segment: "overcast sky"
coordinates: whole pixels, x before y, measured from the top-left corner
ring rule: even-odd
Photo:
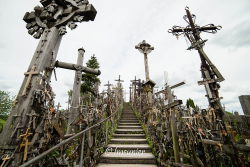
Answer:
[[[141,79],[145,79],[143,55],[133,47],[144,39],[156,48],[149,54],[149,69],[151,79],[155,81],[160,89],[163,85],[164,81],[164,71],[167,71],[169,84],[173,84],[185,80],[187,84],[175,90],[174,91],[178,98],[184,101],[188,98],[194,99],[196,104],[205,108],[208,104],[205,95],[205,90],[203,86],[198,86],[197,81],[201,80],[200,65],[200,59],[196,50],[186,51],[189,45],[182,36],[178,40],[166,31],[174,25],[186,26],[186,22],[182,19],[185,14],[185,7],[189,6],[191,12],[197,16],[196,23],[202,26],[210,23],[223,26],[222,30],[215,34],[202,34],[202,39],[209,39],[204,48],[208,56],[221,72],[225,79],[221,84],[220,94],[223,98],[222,102],[228,111],[242,111],[238,98],[241,95],[250,94],[250,55],[250,9],[250,0],[244,0],[175,0],[89,0],[94,6],[98,12],[95,21],[79,23],[77,29],[68,32],[63,38],[57,58],[61,61],[75,63],[77,58],[77,49],[82,47],[87,51],[84,58],[85,62],[90,58],[92,54],[95,54],[100,64],[102,73],[100,77],[103,85],[109,80],[113,83],[119,74],[125,82],[124,87],[128,93],[129,81],[136,76]],[[37,45],[39,40],[35,39],[26,32],[25,23],[22,19],[26,11],[32,11],[35,6],[40,4],[38,0],[20,0],[12,1],[0,0],[0,22],[1,26],[0,37],[0,90],[10,91],[12,95],[17,94],[26,71]],[[67,92],[72,86],[75,72],[57,69],[57,75],[58,81],[52,80],[53,89],[56,94],[56,102],[60,101],[64,108],[66,106],[67,96]]]

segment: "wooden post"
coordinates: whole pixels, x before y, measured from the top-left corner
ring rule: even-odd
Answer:
[[[174,109],[170,109],[171,117],[170,122],[172,135],[173,145],[174,153],[175,161],[176,163],[180,163],[180,159],[179,144],[177,132],[176,123],[175,113]]]
[[[107,146],[108,142],[108,120],[106,120],[105,127],[105,143]]]
[[[83,167],[83,159],[84,149],[85,137],[85,133],[83,133],[82,137],[81,150],[80,158],[79,167]]]
[[[79,116],[80,104],[80,95],[81,83],[82,75],[81,71],[75,71],[75,77],[73,87],[73,91],[72,95],[71,106],[69,111],[69,115],[68,124],[67,134],[74,133],[76,132],[76,128],[74,124],[74,122],[77,118]],[[83,61],[85,50],[83,48],[79,48],[81,49],[78,49],[78,52],[77,65],[83,65]]]

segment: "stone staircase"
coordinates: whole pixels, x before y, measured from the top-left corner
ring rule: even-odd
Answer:
[[[126,105],[123,113],[119,122],[118,127],[113,136],[105,151],[100,158],[99,164],[97,164],[97,167],[157,167],[155,158],[151,151],[151,149],[148,144],[143,130],[136,117],[132,111],[131,111],[127,105]]]

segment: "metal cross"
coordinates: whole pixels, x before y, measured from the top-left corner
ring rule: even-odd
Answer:
[[[30,84],[31,80],[34,74],[35,75],[39,74],[40,73],[36,71],[35,72],[36,68],[35,66],[32,66],[31,70],[29,72],[25,72],[24,75],[28,75],[28,76],[27,80],[23,89],[22,96],[25,96],[27,92],[27,90]]]
[[[171,33],[176,36],[184,35],[190,41],[191,45],[188,49],[188,50],[195,49],[197,50],[200,56],[201,62],[201,68],[202,76],[203,80],[198,82],[199,85],[204,84],[207,95],[206,95],[208,99],[210,106],[220,111],[217,113],[223,113],[223,109],[220,102],[221,97],[219,97],[219,93],[218,90],[220,86],[218,82],[220,82],[224,81],[224,78],[214,64],[213,64],[204,51],[203,48],[204,45],[207,40],[202,40],[200,36],[201,31],[202,32],[215,33],[222,28],[220,27],[222,26],[216,26],[213,24],[209,24],[204,26],[200,26],[196,25],[195,20],[196,16],[190,12],[188,7],[186,7],[186,16],[185,14],[184,19],[188,24],[189,25],[185,27],[175,26],[167,32]]]
[[[117,80],[114,80],[118,82],[118,83],[123,82],[125,81],[120,79],[120,74]]]
[[[110,87],[111,86],[113,85],[109,83],[109,80],[108,83],[103,86],[107,86],[109,88],[107,89],[108,91],[109,94],[111,90]]]

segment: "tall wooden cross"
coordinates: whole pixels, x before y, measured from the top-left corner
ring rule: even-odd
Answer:
[[[203,48],[204,45],[207,40],[202,40],[200,36],[201,31],[202,32],[215,33],[222,28],[220,27],[222,26],[215,26],[214,24],[210,24],[203,26],[198,26],[195,22],[195,20],[196,16],[190,12],[188,7],[186,7],[186,14],[184,18],[188,23],[188,27],[173,26],[173,28],[169,30],[169,32],[178,37],[178,36],[182,35],[186,36],[189,41],[190,41],[191,45],[188,49],[188,50],[195,49],[197,50],[200,56],[201,62],[201,71],[203,80],[198,82],[199,85],[204,85],[207,95],[206,95],[208,99],[209,105],[214,108],[217,112],[216,112],[219,119],[222,119],[223,111],[224,111],[220,101],[221,97],[219,95],[219,91],[218,91],[220,87],[219,82],[225,81],[224,80],[224,78],[214,64],[213,64],[204,51]]]
[[[74,80],[72,96],[71,103],[69,113],[68,125],[67,130],[67,134],[76,133],[75,121],[79,115],[80,113],[80,92],[81,86],[82,74],[81,69],[78,68],[75,72],[75,76]],[[78,66],[82,66],[83,64],[84,55],[85,51],[83,48],[79,48],[81,49],[78,49],[78,53],[77,64]]]
[[[44,94],[46,83],[50,83],[52,73],[55,67],[57,55],[62,37],[67,31],[66,26],[72,29],[77,27],[76,23],[81,22],[94,21],[97,12],[91,3],[90,5],[87,0],[82,1],[62,0],[40,0],[42,6],[36,6],[32,12],[27,12],[24,16],[23,20],[27,23],[26,26],[28,33],[35,38],[40,40],[34,54],[29,66],[25,77],[16,98],[16,105],[13,107],[5,126],[0,136],[0,150],[7,149],[14,152],[15,148],[19,146],[15,139],[16,139],[23,129],[31,128],[32,132],[37,130],[29,126],[29,119],[28,115],[34,110],[38,113],[40,118],[46,118],[46,112],[43,105],[46,104],[45,98],[40,98]],[[89,68],[68,63],[58,62],[59,67],[76,70],[81,68],[81,72],[89,72],[100,73]],[[35,150],[41,148],[36,146],[42,136],[31,135],[34,146],[30,147]],[[20,155],[15,155],[15,159],[11,162],[13,166],[19,166],[23,163]],[[43,121],[43,119],[39,119],[38,125]],[[18,125],[21,127],[14,131]],[[47,133],[39,133],[39,135],[44,135]],[[16,119],[15,115],[21,115]],[[15,152],[15,154],[19,154],[21,153]],[[35,103],[36,98],[39,98]],[[12,135],[13,131],[16,133]]]

